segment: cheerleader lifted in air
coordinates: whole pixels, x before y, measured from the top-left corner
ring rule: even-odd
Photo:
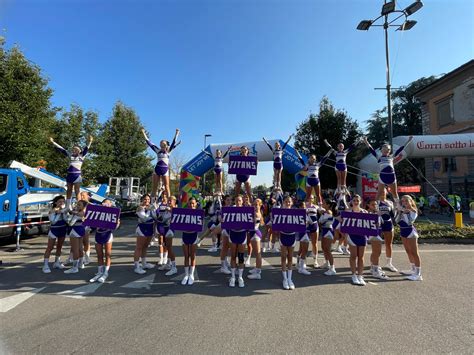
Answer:
[[[281,178],[283,167],[282,159],[284,151],[287,145],[293,136],[294,135],[290,135],[290,136],[283,146],[281,146],[279,141],[275,142],[274,149],[271,145],[263,136],[263,140],[272,152],[273,154],[273,166],[274,172],[273,181],[273,185],[275,189],[281,189]]]
[[[220,195],[223,195],[222,184],[222,171],[223,161],[231,150],[232,146],[229,146],[227,150],[223,155],[222,151],[218,149],[216,151],[216,155],[215,157],[209,152],[205,150],[202,150],[203,153],[214,159],[214,171],[215,175],[216,193]]]

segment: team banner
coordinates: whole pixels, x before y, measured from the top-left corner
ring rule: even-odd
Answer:
[[[170,228],[174,231],[200,232],[202,232],[203,228],[204,218],[204,210],[200,209],[174,208],[173,207]]]
[[[349,234],[358,235],[377,236],[379,233],[378,226],[379,216],[376,214],[363,213],[351,212],[342,212],[341,215],[342,219],[341,226],[341,232]]]
[[[294,209],[276,208],[272,208],[271,215],[272,213],[272,230],[277,231],[289,233],[297,232],[304,233],[306,230],[306,209]]]
[[[103,206],[102,205],[88,204],[86,208],[85,214],[85,218],[82,225],[98,228],[104,229],[115,230],[118,224],[121,210],[120,208]]]
[[[257,175],[257,168],[258,162],[256,156],[251,156],[231,155],[229,158],[229,165],[228,172],[229,174],[250,175]]]
[[[232,230],[253,230],[255,226],[254,215],[254,207],[222,207],[222,220],[221,224],[223,229]]]

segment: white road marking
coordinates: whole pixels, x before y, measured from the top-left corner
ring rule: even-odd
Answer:
[[[0,299],[0,312],[3,313],[7,312],[12,309],[24,302],[33,296],[37,293],[41,292],[42,290],[46,288],[47,287],[41,287],[43,288],[34,289],[30,291],[25,292],[14,295]]]
[[[58,293],[58,295],[76,299],[84,299],[87,297],[83,297],[93,293],[104,284],[102,283],[91,283],[86,285],[75,288],[71,290],[61,291],[63,292]]]
[[[131,282],[120,287],[136,289],[140,289],[144,288],[148,290],[152,289],[151,288],[151,283],[153,285],[156,274],[156,272],[145,277]]]

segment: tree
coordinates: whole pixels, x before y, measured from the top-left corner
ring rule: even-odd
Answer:
[[[297,128],[297,132],[295,138],[295,148],[306,155],[315,154],[320,157],[326,154],[328,149],[324,143],[324,138],[335,147],[340,141],[347,147],[354,143],[360,138],[362,134],[356,121],[350,118],[346,111],[337,109],[333,106],[327,97],[323,97],[320,102],[319,114],[310,114],[307,120],[303,121]],[[321,183],[324,188],[335,188],[337,184],[336,176],[334,172],[334,157],[330,157],[326,164],[332,167],[324,166],[319,171]],[[361,154],[355,151],[348,155],[347,162],[350,165],[355,165]],[[349,173],[347,177],[348,184],[355,184],[356,176]]]
[[[154,159],[147,154],[147,145],[141,132],[143,125],[134,110],[126,106],[121,102],[117,102],[113,108],[112,115],[104,124],[100,131],[99,137],[97,140],[95,149],[97,156],[94,161],[98,182],[108,182],[109,177],[117,176],[120,177],[138,177],[143,179],[150,175],[153,168],[151,162]]]
[[[415,95],[415,93],[430,84],[436,79],[433,75],[427,78],[423,77],[406,86],[392,92],[392,112],[393,136],[408,135],[422,135],[421,104]],[[376,110],[367,124],[367,136],[369,141],[374,148],[379,148],[383,143],[388,141],[388,125],[387,106],[382,109]],[[400,183],[404,184],[420,183],[422,179],[408,162],[403,161],[396,165],[396,172]],[[413,164],[420,167],[424,174],[424,159],[419,158],[411,160]]]
[[[2,40],[0,42],[0,166],[5,166],[12,160],[17,160],[26,164],[36,166],[38,162],[48,155],[50,147],[48,141],[49,129],[54,125],[57,108],[52,107],[50,99],[53,93],[52,89],[48,87],[48,81],[43,75],[40,68],[25,57],[18,47],[6,50]]]

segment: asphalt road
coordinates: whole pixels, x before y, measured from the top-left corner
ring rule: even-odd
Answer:
[[[95,274],[95,261],[79,273],[71,276],[56,270],[46,275],[41,272],[41,263],[46,237],[30,239],[23,243],[24,250],[19,253],[10,252],[8,247],[0,247],[0,258],[5,262],[0,269],[0,354],[113,353],[237,353],[436,353],[473,353],[473,281],[474,247],[470,245],[420,245],[424,282],[405,281],[401,275],[389,272],[390,281],[378,281],[366,275],[367,287],[351,286],[347,256],[336,256],[337,277],[325,277],[322,270],[312,270],[310,277],[294,273],[295,291],[282,290],[278,254],[266,254],[262,280],[246,280],[246,288],[228,288],[228,276],[218,273],[218,255],[207,251],[207,243],[198,251],[197,270],[199,281],[192,286],[180,286],[179,279],[171,280],[155,268],[142,277],[133,273],[131,260],[134,238],[125,236],[133,232],[133,222],[125,223],[114,242],[113,262],[109,278],[105,284],[89,284],[87,280]],[[395,246],[394,263],[400,268],[408,268],[407,258],[400,246]],[[182,258],[178,256],[179,275],[183,272]],[[151,260],[158,260],[155,247],[151,253]]]

